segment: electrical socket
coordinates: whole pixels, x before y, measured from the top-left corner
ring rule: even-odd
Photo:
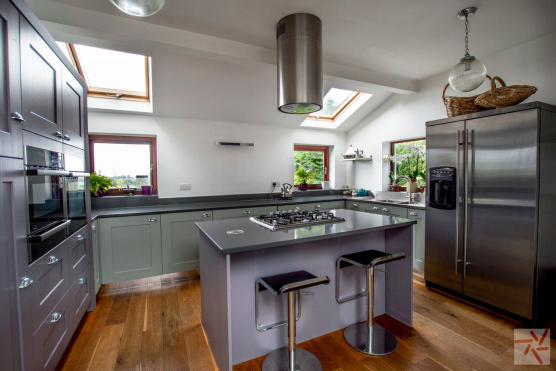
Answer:
[[[280,181],[272,181],[271,184],[272,186],[276,187],[280,187]]]
[[[191,190],[191,183],[180,183],[179,185],[179,189],[180,191],[184,191]]]

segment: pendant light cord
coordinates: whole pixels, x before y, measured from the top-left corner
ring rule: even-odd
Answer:
[[[466,14],[465,17],[465,57],[469,57],[468,37],[469,29],[468,27],[469,23],[468,18],[468,14]]]

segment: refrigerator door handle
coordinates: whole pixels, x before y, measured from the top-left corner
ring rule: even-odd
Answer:
[[[455,261],[455,275],[458,276],[458,266],[460,261],[459,258],[459,215],[460,211],[459,202],[460,197],[459,193],[459,182],[456,178],[457,182],[457,197],[456,197],[458,205],[456,209],[456,238]],[[457,176],[459,177],[459,170],[461,169],[460,162],[460,147],[462,143],[460,143],[460,130],[457,130],[457,141],[456,152],[457,150],[456,159],[456,168],[458,172]]]
[[[468,205],[471,201],[471,197],[469,193],[469,183],[471,179],[473,160],[473,129],[465,129],[466,133],[465,138],[466,142],[465,175],[465,189],[464,191],[465,195],[464,211],[465,215],[464,222],[464,254],[463,258],[464,262],[463,267],[463,277],[465,280],[466,274],[466,267],[472,263],[467,262],[468,238]]]

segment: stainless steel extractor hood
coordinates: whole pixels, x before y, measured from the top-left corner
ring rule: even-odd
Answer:
[[[292,114],[306,114],[321,110],[323,106],[323,78],[322,55],[322,21],[313,14],[300,13],[287,16],[280,20],[277,25],[278,77],[278,109],[282,112]]]

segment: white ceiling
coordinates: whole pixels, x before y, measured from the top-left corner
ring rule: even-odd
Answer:
[[[464,54],[463,36],[464,24],[454,15],[465,6],[478,6],[478,14],[471,19],[470,45],[471,53],[479,58],[523,43],[556,31],[556,0],[256,0],[167,0],[161,12],[149,18],[136,18],[123,14],[107,0],[25,0],[57,40],[149,55],[153,58],[153,79],[154,115],[218,121],[298,127],[306,116],[280,114],[276,107],[275,25],[284,16],[298,12],[311,12],[323,20],[323,35],[325,91],[333,86],[373,94],[372,98],[336,130],[349,131],[394,93],[408,94],[418,91],[418,80],[449,70]]]
[[[331,63],[415,79],[422,79],[448,69],[463,56],[463,36],[464,24],[454,16],[459,10],[468,6],[478,6],[478,14],[471,19],[470,46],[472,54],[478,57],[496,52],[551,33],[556,32],[556,0],[343,0],[184,0],[167,0],[164,8],[158,13],[141,21],[226,39],[273,50],[275,49],[275,24],[285,15],[300,12],[314,13],[323,20],[323,38],[324,60]],[[132,18],[119,11],[107,0],[40,0],[56,2],[123,17]]]

